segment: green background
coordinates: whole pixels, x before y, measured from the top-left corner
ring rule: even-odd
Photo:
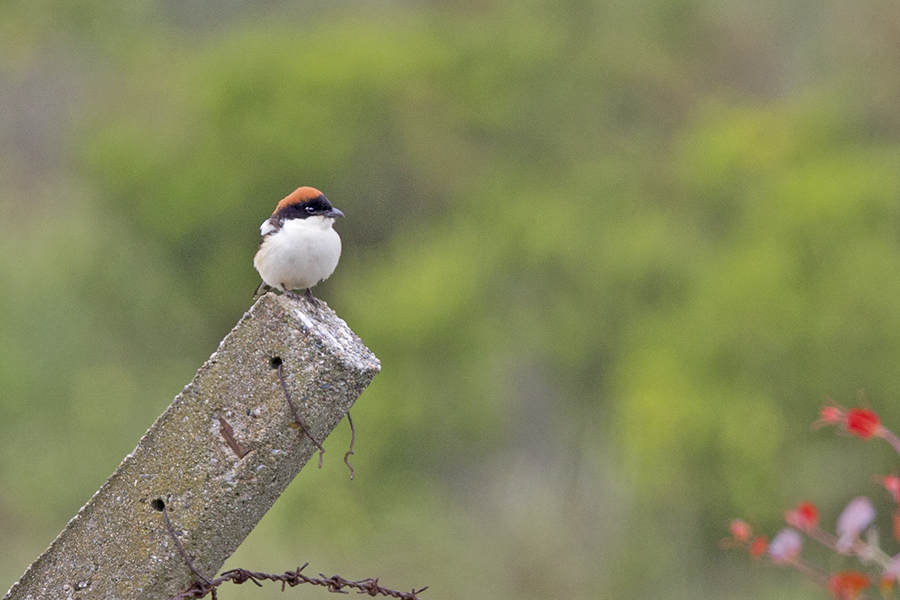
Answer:
[[[0,4],[0,589],[10,586],[106,478],[251,304],[258,228],[279,199],[301,184],[319,187],[348,217],[338,222],[345,250],[335,276],[315,289],[373,349],[385,367],[352,411],[358,434],[352,483],[340,458],[350,439],[344,424],[327,440],[324,469],[305,469],[227,565],[279,572],[309,561],[313,572],[375,578],[394,589],[430,585],[426,598],[815,598],[822,593],[796,576],[718,548],[735,515],[774,533],[784,509],[805,498],[819,503],[828,528],[848,499],[863,493],[888,506],[871,475],[898,470],[888,447],[809,430],[825,399],[874,407],[890,426],[900,421],[900,7],[889,1],[536,0],[383,2],[7,0]],[[322,589],[224,588],[222,598],[327,597]],[[854,563],[812,554],[828,570]]]

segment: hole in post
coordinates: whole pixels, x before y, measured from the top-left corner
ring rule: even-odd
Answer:
[[[153,509],[160,512],[164,510],[165,504],[161,498],[158,498],[151,501],[150,504]]]
[[[269,364],[271,369],[278,369],[283,363],[282,359],[278,356],[274,356],[269,360]]]

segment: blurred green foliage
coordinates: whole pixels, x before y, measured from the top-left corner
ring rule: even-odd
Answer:
[[[829,519],[856,493],[878,494],[869,475],[897,468],[885,449],[806,430],[827,395],[846,405],[863,399],[897,427],[900,389],[900,133],[897,36],[900,8],[875,0],[856,3],[850,16],[840,3],[671,1],[447,2],[389,4],[154,2],[142,4],[7,1],[0,10],[0,335],[0,576],[10,584],[114,468],[248,306],[257,279],[251,265],[261,222],[280,198],[300,184],[318,186],[349,217],[339,223],[345,252],[335,277],[315,289],[382,358],[384,369],[353,411],[359,435],[352,483],[339,459],[350,437],[343,428],[328,440],[325,469],[304,471],[230,563],[273,572],[309,560],[313,568],[350,577],[378,576],[396,588],[431,585],[431,597],[813,597],[816,591],[751,568],[716,545],[732,515],[775,529],[783,509],[803,497],[817,500]],[[281,592],[234,589],[229,597],[257,598]]]

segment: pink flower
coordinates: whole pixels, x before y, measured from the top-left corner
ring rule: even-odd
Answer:
[[[814,423],[815,428],[827,425],[838,425],[842,423],[846,414],[844,408],[831,404],[823,407],[820,411],[820,419]]]
[[[734,540],[739,543],[744,543],[748,542],[752,534],[751,526],[741,519],[735,519],[731,521],[729,528]]]
[[[894,501],[895,502],[900,502],[900,477],[893,475],[886,475],[877,479],[890,494]]]
[[[796,530],[789,528],[784,528],[778,532],[769,545],[768,550],[772,562],[776,564],[781,564],[792,563],[798,557],[802,547],[802,537]]]
[[[874,521],[876,513],[871,501],[863,495],[850,501],[838,518],[837,527],[838,540],[836,546],[838,551],[845,554],[850,552],[860,533],[864,530]]]

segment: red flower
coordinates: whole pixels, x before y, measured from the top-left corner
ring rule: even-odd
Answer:
[[[847,410],[837,405],[826,405],[820,411],[820,418],[813,424],[814,428],[833,425],[838,425],[848,432],[862,439],[870,439],[874,437],[883,437],[884,433],[879,416],[872,410],[861,408],[855,408]]]
[[[751,542],[748,550],[751,557],[759,557],[766,553],[768,546],[768,539],[764,536],[756,536]]]
[[[863,439],[868,439],[881,434],[882,430],[879,417],[874,411],[867,409],[855,408],[847,411],[846,418],[844,426],[848,432]]]
[[[831,575],[828,580],[827,584],[827,588],[830,594],[839,600],[854,600],[859,597],[860,592],[869,586],[871,582],[870,577],[864,573],[856,571],[842,571]]]
[[[796,508],[785,513],[785,521],[790,526],[803,531],[808,531],[815,528],[818,524],[819,515],[817,507],[811,502],[804,501],[799,503]]]

